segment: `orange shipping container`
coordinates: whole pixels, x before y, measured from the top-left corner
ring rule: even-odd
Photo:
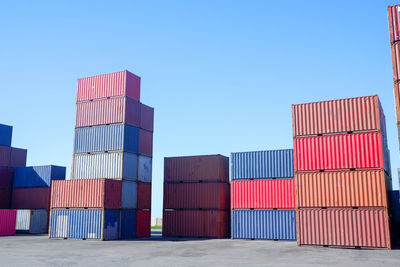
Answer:
[[[293,137],[327,134],[346,133],[352,132],[385,131],[385,120],[378,96],[368,96],[334,100],[309,103],[292,105]]]
[[[340,171],[326,172],[298,173],[295,175],[296,185],[296,204],[297,208],[310,207],[388,207],[387,191],[390,185],[389,178],[383,170],[364,170],[360,171]]]
[[[299,246],[304,245],[318,245],[338,247],[381,248],[391,249],[388,209],[382,208],[362,208],[358,209],[346,208],[331,208],[325,209],[311,208],[297,209],[297,241]]]

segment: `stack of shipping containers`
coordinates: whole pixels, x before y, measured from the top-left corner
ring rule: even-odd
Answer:
[[[164,163],[164,191],[163,214],[163,236],[195,237],[216,238],[224,238],[229,237],[229,221],[230,217],[229,210],[229,193],[230,189],[229,180],[229,158],[219,155],[210,155],[206,156],[199,156],[177,157],[165,158]]]
[[[12,200],[12,208],[17,210],[17,221],[16,228],[17,232],[25,232],[37,234],[47,233],[48,229],[49,212],[50,204],[50,188],[53,180],[65,180],[66,168],[58,166],[49,165],[47,166],[33,166],[16,168],[14,174],[14,178]]]
[[[50,228],[50,238],[61,238],[100,239],[104,240],[115,239],[123,239],[150,236],[151,187],[152,163],[153,129],[154,109],[140,103],[140,77],[125,71],[89,77],[78,80],[74,150],[71,180],[53,183],[52,194]]]
[[[16,228],[16,220],[17,210],[10,210],[11,204],[13,183],[14,169],[18,167],[26,166],[27,150],[11,147],[12,135],[12,126],[0,124],[0,236],[5,235],[11,235],[15,234]]]
[[[302,104],[292,106],[294,146],[294,166],[295,172],[298,245],[315,245],[366,248],[391,248],[388,207],[388,192],[391,188],[390,167],[386,133],[385,119],[378,96],[370,96]]]
[[[231,153],[231,236],[235,239],[259,239],[282,240],[296,240],[295,188],[294,184],[293,153],[293,149],[279,150]]]

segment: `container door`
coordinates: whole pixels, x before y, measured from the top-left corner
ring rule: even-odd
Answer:
[[[62,238],[67,238],[68,236],[68,216],[66,215],[61,215],[57,216],[56,228],[56,232],[55,237]]]

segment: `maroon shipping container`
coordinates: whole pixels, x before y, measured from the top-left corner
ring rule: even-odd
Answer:
[[[77,102],[109,97],[122,96],[128,96],[136,100],[140,101],[140,77],[133,74],[125,70],[123,71],[99,75],[78,79],[77,90]]]
[[[174,184],[164,184],[164,209],[208,209],[229,210],[230,206],[229,196],[230,198],[230,185],[227,183],[176,183]]]
[[[3,188],[9,188],[13,186],[13,175],[14,171],[13,168],[1,167],[0,168],[0,189]]]
[[[192,237],[217,238],[226,238],[230,236],[230,218],[229,211],[203,210],[164,210],[163,215],[163,236]]]
[[[109,179],[80,179],[76,180],[61,180],[52,182],[51,193],[51,208],[97,208],[116,209],[120,209],[122,204],[121,202],[122,190],[122,181],[120,181]]]
[[[195,182],[204,181],[225,182],[229,182],[229,158],[221,155],[206,155],[204,156],[196,156],[176,157],[164,158],[164,182],[176,182],[180,181]]]
[[[325,134],[331,134],[355,132],[385,131],[385,120],[382,108],[377,94],[372,96],[368,96],[351,98],[316,102],[292,105],[293,137],[303,136],[307,136]]]
[[[153,145],[153,133],[145,130],[140,129],[139,132],[139,141],[140,139],[139,146],[139,154],[141,154],[147,156],[152,157]]]
[[[136,219],[137,219],[136,224],[136,237],[149,237],[151,234],[151,211],[149,210],[137,210],[137,214]]]
[[[231,182],[231,209],[237,209],[295,209],[295,184],[294,179],[270,179],[266,180],[240,180]]]
[[[137,199],[137,208],[140,209],[151,209],[151,183],[139,182],[136,184],[138,185],[137,192],[138,196]]]
[[[27,150],[25,149],[16,148],[12,147],[0,146],[0,167],[22,167],[26,166]]]
[[[338,247],[382,248],[391,249],[389,222],[388,210],[384,208],[361,208],[357,209],[347,208],[336,208],[320,209],[306,208],[297,210],[297,241],[299,246],[304,245],[320,245]]]
[[[110,124],[125,123],[133,126],[140,127],[140,106],[139,102],[135,100],[128,97],[118,97],[116,98],[104,99],[85,102],[77,103],[76,108],[76,121],[75,128],[86,127],[98,125]]]
[[[19,188],[13,189],[12,196],[12,209],[44,209],[48,210],[50,206],[50,187],[43,187],[41,188]]]
[[[8,236],[15,235],[16,233],[16,223],[17,211],[15,210],[0,210],[0,236]]]
[[[140,112],[141,116],[140,123],[140,127],[146,130],[153,132],[154,128],[154,108],[148,106],[141,103],[140,106]]]
[[[310,171],[327,170],[350,169],[362,169],[366,168],[375,169],[389,169],[389,159],[384,159],[381,133],[377,132],[361,133],[324,136],[298,138],[294,138],[294,167],[295,171]]]
[[[12,188],[0,188],[0,209],[6,209],[10,208],[11,202],[11,194]]]
[[[388,11],[389,27],[390,41],[392,44],[400,40],[400,36],[399,17],[400,5],[393,5],[395,6],[390,6],[388,7]]]

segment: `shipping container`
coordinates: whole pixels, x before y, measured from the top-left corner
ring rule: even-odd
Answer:
[[[143,237],[150,237],[151,233],[151,211],[149,210],[137,210],[136,232],[136,237],[140,238]]]
[[[137,154],[117,152],[111,152],[109,153],[78,154],[73,155],[72,179],[97,179],[102,178],[122,180],[122,179],[136,181],[138,177],[138,158]]]
[[[390,205],[392,217],[392,221],[393,220],[400,223],[400,197],[399,190],[392,190],[394,191],[390,191]]]
[[[384,159],[381,134],[377,132],[361,133],[324,136],[298,138],[294,139],[294,165],[295,171],[310,171],[327,170],[350,169],[387,169],[388,163]]]
[[[105,125],[81,128],[77,128],[75,131],[74,149],[74,153],[79,153],[121,151],[133,153],[138,153],[140,140],[139,137],[139,128],[123,124],[114,124],[112,125]]]
[[[143,129],[153,132],[154,128],[154,108],[148,106],[141,103],[140,106],[140,112],[141,116],[140,123],[140,127]]]
[[[297,208],[308,207],[388,207],[387,191],[390,189],[387,184],[386,180],[390,179],[383,170],[365,170],[361,171],[338,171],[326,172],[296,173],[297,197]]]
[[[14,188],[12,195],[12,208],[17,209],[49,209],[50,205],[50,187],[40,187],[36,188]]]
[[[229,211],[205,210],[164,210],[163,215],[163,226],[162,230],[163,236],[192,237],[215,238],[228,238],[230,235],[230,215]]]
[[[256,152],[240,152],[231,154],[231,180],[250,179],[259,179],[282,178],[290,178],[294,177],[293,158],[293,149],[285,149],[283,150],[255,151]]]
[[[0,209],[6,209],[10,208],[11,202],[11,196],[12,188],[0,188]]]
[[[122,188],[122,183],[123,182],[109,179],[83,179],[79,180],[53,181],[51,189],[51,208],[95,208],[116,209],[120,209],[122,206],[121,202]]]
[[[0,236],[8,236],[15,235],[16,233],[16,222],[17,212],[16,210],[4,209],[0,209]]]
[[[391,47],[392,59],[393,77],[394,82],[395,86],[395,90],[399,88],[395,85],[397,85],[399,81],[400,77],[400,48],[399,43],[396,43],[396,45],[392,45]]]
[[[87,239],[110,240],[115,240],[120,239],[120,210],[114,209],[52,209],[51,211],[49,229],[49,238],[58,238]]]
[[[14,188],[21,188],[42,187],[50,187],[53,180],[65,180],[66,171],[66,167],[57,166],[51,165],[46,166],[40,166],[20,167],[15,169],[14,176]]]
[[[338,247],[373,248],[391,248],[389,224],[389,218],[387,209],[383,208],[361,208],[357,209],[347,208],[328,208],[326,209],[312,208],[297,209],[297,221],[298,245],[318,245]]]
[[[138,181],[140,181],[150,183],[152,182],[152,158],[147,156],[139,155],[138,158],[138,178],[137,176]]]
[[[295,209],[295,187],[294,178],[289,179],[257,180],[251,180],[231,181],[231,209]]]
[[[230,209],[229,193],[230,189],[230,185],[227,183],[177,183],[173,184],[164,184],[164,209],[205,209],[228,210]]]
[[[17,210],[17,214],[16,229],[17,232],[22,232],[34,234],[44,234],[48,232],[48,214],[47,210],[43,209],[35,209],[31,210],[27,209],[20,209],[22,210]]]
[[[237,239],[258,239],[281,240],[296,240],[296,210],[233,210],[232,215],[231,224],[232,238]]]
[[[385,126],[384,117],[380,102],[377,95],[369,96],[351,98],[316,102],[292,105],[293,133],[293,137],[316,135],[361,132],[382,131]]]
[[[11,146],[12,136],[12,126],[4,125],[5,124],[0,124],[0,146]]]
[[[400,30],[399,21],[400,7],[399,5],[395,5],[393,6],[388,6],[388,11],[389,27],[390,41],[392,44],[398,42],[396,41],[400,41]]]
[[[12,147],[4,146],[0,146],[0,167],[21,167],[26,166],[26,162],[27,150],[25,149],[16,148]]]
[[[111,73],[92,76],[78,79],[77,90],[77,102],[87,101],[89,100],[113,97],[120,96],[128,96],[136,100],[140,101],[140,77],[126,70],[122,71]]]
[[[14,170],[13,168],[1,167],[0,168],[0,189],[7,188],[9,188],[13,186],[13,182]]]
[[[203,181],[212,182],[229,182],[229,158],[221,155],[207,155],[205,156],[196,156],[176,157],[164,158],[164,182],[177,182],[181,181],[196,182]]]
[[[131,239],[136,237],[136,221],[137,223],[136,214],[136,210],[134,209],[122,209],[121,212],[121,239]]]
[[[138,191],[137,208],[140,209],[151,209],[151,189],[152,183],[138,182]]]
[[[152,157],[153,145],[153,133],[145,130],[140,129],[139,134],[139,153],[146,156]]]
[[[76,108],[76,128],[94,126],[98,125],[113,124],[127,124],[133,126],[140,127],[140,103],[130,98],[126,97],[118,97],[116,98],[104,99],[85,102],[77,103]]]
[[[123,181],[122,184],[122,208],[125,209],[135,209],[137,208],[138,190],[138,186],[136,182],[127,181]]]

